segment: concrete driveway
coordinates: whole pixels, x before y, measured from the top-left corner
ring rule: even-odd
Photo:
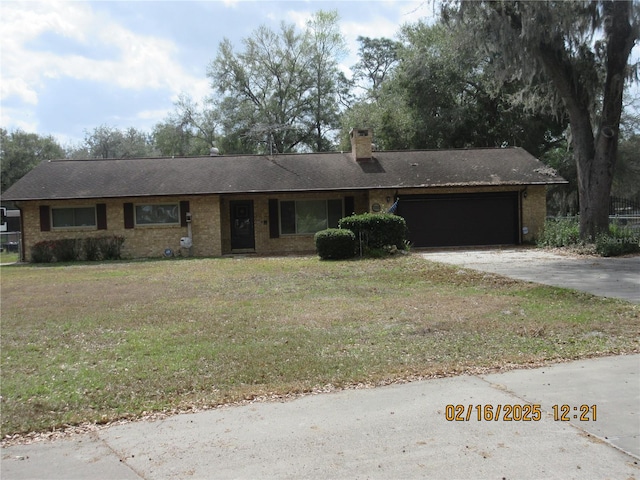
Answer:
[[[618,298],[640,304],[640,255],[622,257],[608,258],[562,254],[531,247],[514,247],[509,248],[475,249],[450,249],[419,252],[423,257],[430,260],[502,275],[517,279],[554,286],[574,289],[605,297]]]

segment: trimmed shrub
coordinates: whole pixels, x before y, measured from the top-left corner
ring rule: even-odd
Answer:
[[[33,245],[31,249],[31,261],[35,263],[48,263],[52,262],[54,258],[53,251],[53,241],[41,241]]]
[[[71,262],[78,259],[80,255],[80,249],[81,245],[80,241],[73,238],[65,238],[58,240],[44,240],[35,244],[31,249],[31,261],[35,263],[66,262]]]
[[[80,256],[82,242],[80,240],[67,238],[69,239],[60,239],[53,241],[53,254],[57,262],[68,262],[78,260]]]
[[[33,263],[67,262],[79,260],[82,254],[84,254],[84,258],[89,261],[104,260],[117,260],[121,258],[121,249],[125,240],[123,236],[105,236],[101,237],[90,237],[82,239],[78,239],[74,238],[42,241],[35,244],[31,249],[31,258]]]
[[[83,246],[85,258],[88,261],[97,261],[101,259],[100,238],[88,237],[83,240],[84,245]]]
[[[393,247],[399,250],[405,250],[407,246],[407,241],[408,230],[404,218],[393,214],[385,213],[376,214],[366,213],[365,214],[355,215],[343,218],[339,222],[339,228],[351,230],[354,234],[357,242],[363,241],[363,246],[366,252]]]
[[[314,237],[317,252],[321,259],[325,260],[330,259],[334,260],[351,258],[355,256],[356,246],[356,238],[353,232],[349,230],[331,228],[317,232]]]
[[[104,236],[100,237],[89,237],[84,239],[84,247],[85,257],[87,261],[106,260],[117,260],[121,259],[121,249],[125,239],[123,236]]]
[[[34,263],[67,262],[76,260],[80,257],[81,243],[78,239],[57,239],[38,242],[31,248],[31,258]]]
[[[101,240],[100,245],[100,252],[103,260],[117,260],[121,259],[121,250],[125,240],[123,236],[114,235],[109,237],[100,237],[99,240]]]

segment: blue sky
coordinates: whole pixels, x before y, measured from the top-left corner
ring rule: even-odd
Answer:
[[[170,113],[178,96],[184,92],[199,101],[212,92],[206,73],[207,64],[216,57],[219,44],[226,36],[237,46],[261,24],[277,29],[282,21],[302,26],[316,10],[339,10],[341,30],[347,40],[351,53],[343,62],[344,69],[356,63],[357,36],[394,37],[402,24],[433,16],[432,3],[420,0],[319,1],[311,0],[270,1],[228,0],[186,1],[1,1],[0,9],[0,126],[9,130],[20,129],[56,137],[63,145],[74,145],[82,140],[85,132],[104,124],[116,128],[132,127],[148,131]]]

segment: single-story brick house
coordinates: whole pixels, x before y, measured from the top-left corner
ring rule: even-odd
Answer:
[[[171,252],[196,256],[218,256],[235,253],[277,254],[311,252],[315,249],[313,235],[316,231],[337,225],[338,219],[353,213],[386,212],[398,201],[395,213],[405,218],[410,231],[410,240],[415,247],[516,244],[533,240],[542,228],[546,214],[546,185],[567,182],[527,152],[519,148],[401,151],[372,151],[371,130],[357,129],[351,131],[352,152],[263,155],[213,155],[204,157],[89,160],[54,160],[44,161],[2,194],[2,201],[13,201],[21,211],[23,241],[22,248],[23,259],[30,260],[30,247],[42,240],[109,235],[124,236],[123,257],[158,257]]]

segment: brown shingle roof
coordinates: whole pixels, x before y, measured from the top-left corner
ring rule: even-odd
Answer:
[[[94,198],[258,192],[341,190],[443,186],[485,186],[566,183],[561,177],[553,175],[547,167],[521,148],[485,149],[394,151],[375,152],[372,160],[361,163],[354,161],[350,153],[283,154],[274,157],[256,155],[203,157],[88,160],[56,160],[43,162],[7,190],[2,196],[2,200],[24,200]]]

